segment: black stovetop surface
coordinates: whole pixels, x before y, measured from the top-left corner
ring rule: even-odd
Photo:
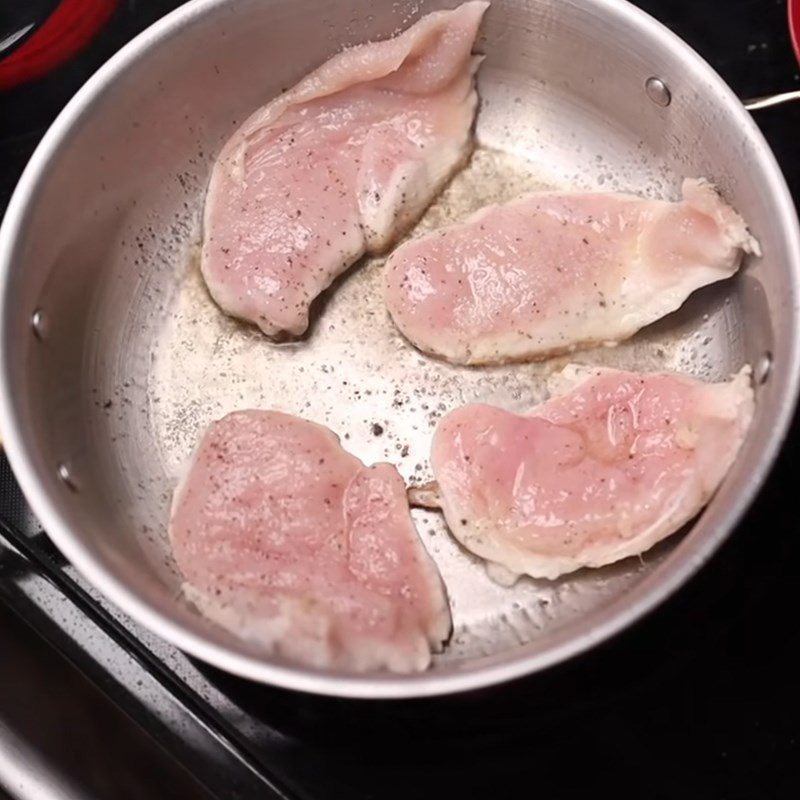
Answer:
[[[531,792],[551,800],[606,793],[635,798],[761,799],[800,797],[800,700],[797,631],[800,540],[793,501],[800,448],[800,426],[797,421],[767,486],[731,539],[690,584],[640,624],[590,653],[547,672],[504,686],[451,698],[400,702],[358,702],[320,698],[257,686],[222,674],[181,655],[103,604],[59,556],[29,514],[5,462],[0,465],[0,600],[21,616],[163,746],[165,756],[186,766],[213,796],[222,798],[287,797],[351,800],[498,796]],[[752,97],[800,87],[800,79],[787,34],[785,0],[639,0],[639,4],[675,30],[711,62],[741,97]],[[0,95],[0,203],[5,204],[22,167],[47,125],[80,84],[125,41],[178,3],[167,0],[124,1],[90,48],[45,79]],[[800,202],[800,103],[759,112],[755,118],[775,150],[795,197]]]

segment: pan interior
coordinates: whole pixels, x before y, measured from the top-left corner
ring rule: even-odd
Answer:
[[[207,4],[139,47],[144,54],[121,70],[71,124],[38,193],[20,254],[19,274],[31,271],[5,324],[27,337],[19,356],[20,412],[37,430],[31,458],[66,522],[98,563],[164,618],[236,655],[258,655],[252,646],[206,622],[181,600],[166,533],[172,491],[204,426],[228,412],[245,408],[275,408],[328,425],[363,462],[394,462],[409,483],[429,480],[429,438],[438,419],[448,410],[475,399],[522,411],[545,397],[545,376],[568,361],[640,370],[675,370],[707,379],[723,379],[774,346],[776,309],[788,295],[787,278],[768,258],[747,265],[742,276],[695,293],[682,309],[615,348],[601,348],[538,364],[462,369],[421,355],[396,332],[381,301],[381,258],[363,260],[338,281],[316,306],[310,335],[301,342],[278,345],[219,311],[205,290],[197,263],[204,190],[214,155],[242,118],[344,45],[388,35],[426,11],[454,3],[390,4],[316,2],[320,26],[305,27],[309,3],[242,1]],[[714,181],[747,218],[768,254],[785,250],[768,191],[756,188],[761,146],[738,134],[727,95],[699,92],[710,75],[656,38],[647,39],[613,3],[494,2],[487,15],[476,49],[488,54],[479,74],[478,146],[470,162],[425,214],[410,236],[462,218],[474,209],[537,188],[620,190],[676,200],[682,177],[703,176]],[[455,626],[451,642],[434,663],[433,672],[455,673],[487,662],[546,652],[557,632],[576,624],[576,635],[588,635],[595,615],[635,588],[688,541],[710,535],[717,498],[684,541],[679,536],[637,559],[553,581],[520,580],[512,589],[493,584],[481,563],[454,543],[438,513],[414,510],[414,520],[447,585]],[[668,79],[674,100],[668,109],[652,103],[643,86],[652,73]],[[45,309],[49,328],[44,343],[30,336],[26,321],[34,308]],[[57,465],[67,463],[73,474],[72,489],[57,482]],[[306,48],[292,46],[301,26]]]
[[[675,369],[708,379],[725,377],[741,365],[742,355],[730,338],[737,307],[731,285],[700,292],[682,312],[615,348],[602,348],[543,363],[486,368],[455,367],[422,355],[401,338],[388,316],[382,298],[382,258],[365,259],[340,279],[317,305],[310,335],[301,342],[274,346],[256,330],[225,316],[210,299],[199,271],[197,244],[203,180],[198,178],[196,194],[190,195],[191,220],[181,213],[173,272],[163,271],[163,284],[151,287],[151,295],[165,298],[160,318],[136,331],[152,356],[143,384],[147,402],[146,437],[139,438],[135,453],[124,452],[130,491],[142,495],[132,507],[138,528],[147,532],[142,542],[157,561],[165,549],[164,528],[170,494],[199,436],[209,423],[232,410],[250,408],[278,409],[327,425],[340,436],[345,447],[367,463],[386,461],[396,464],[409,484],[431,480],[428,454],[432,430],[443,413],[470,401],[487,402],[522,411],[546,397],[546,374],[571,360],[641,370]],[[456,176],[409,236],[458,220],[488,203],[507,201],[525,190],[558,189],[631,190],[653,196],[674,196],[681,180],[652,153],[647,153],[621,131],[612,139],[596,120],[587,119],[565,99],[552,98],[546,118],[534,87],[519,84],[508,74],[485,67],[480,80],[481,106],[476,133],[479,146],[466,169]],[[556,582],[525,579],[509,590],[488,578],[483,563],[454,542],[439,513],[417,510],[412,513],[423,541],[440,568],[448,591],[454,619],[454,637],[436,664],[491,654],[529,642],[577,615],[604,604],[649,572],[663,557],[667,547],[601,571],[587,571]],[[109,415],[110,431],[119,440],[140,421],[138,404],[123,405],[119,416]],[[132,239],[148,243],[147,230],[140,230]],[[564,129],[575,131],[564,142]]]

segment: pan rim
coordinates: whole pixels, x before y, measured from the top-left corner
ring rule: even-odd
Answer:
[[[6,309],[13,300],[9,288],[17,243],[51,159],[98,95],[108,88],[131,64],[148,55],[150,48],[180,32],[183,26],[232,0],[192,0],[154,23],[115,54],[91,76],[56,118],[35,150],[13,194],[0,229],[0,425],[9,462],[31,508],[54,543],[87,581],[132,619],[186,653],[237,676],[258,682],[318,694],[353,698],[396,699],[451,694],[505,682],[549,668],[608,639],[646,615],[684,584],[729,536],[761,488],[774,463],[794,415],[800,381],[800,344],[796,337],[787,341],[786,367],[781,376],[782,395],[770,434],[758,444],[756,467],[702,540],[685,539],[655,571],[610,604],[568,623],[553,634],[547,649],[515,657],[511,651],[495,657],[502,663],[478,663],[442,673],[343,675],[298,666],[285,666],[236,651],[209,640],[151,604],[122,581],[71,530],[40,481],[36,465],[20,433],[19,414],[10,382],[12,336],[8,329]],[[678,51],[693,67],[709,76],[709,91],[717,92],[733,106],[738,122],[758,150],[757,159],[775,197],[790,248],[789,269],[800,271],[800,231],[796,211],[784,178],[772,152],[755,123],[725,82],[692,48],[654,18],[624,0],[592,0],[605,14],[636,27],[668,50]],[[797,300],[789,311],[796,319],[800,311]]]

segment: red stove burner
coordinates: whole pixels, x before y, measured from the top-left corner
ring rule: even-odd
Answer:
[[[799,66],[800,64],[800,0],[788,0],[788,13],[790,34],[792,43]]]
[[[94,36],[108,20],[118,4],[118,0],[62,0],[56,8],[22,46],[0,62],[0,91],[9,89],[15,86],[41,77],[70,58],[88,44]]]

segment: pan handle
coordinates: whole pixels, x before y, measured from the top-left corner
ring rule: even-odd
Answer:
[[[750,111],[754,111],[779,105],[797,100],[800,100],[800,90],[796,90],[781,93],[753,98],[743,101],[745,108]]]
[[[743,101],[745,108],[750,111],[754,111],[779,105],[800,99],[800,90],[795,90],[753,98]],[[788,0],[787,6],[789,31],[793,50],[800,66],[800,0]]]

